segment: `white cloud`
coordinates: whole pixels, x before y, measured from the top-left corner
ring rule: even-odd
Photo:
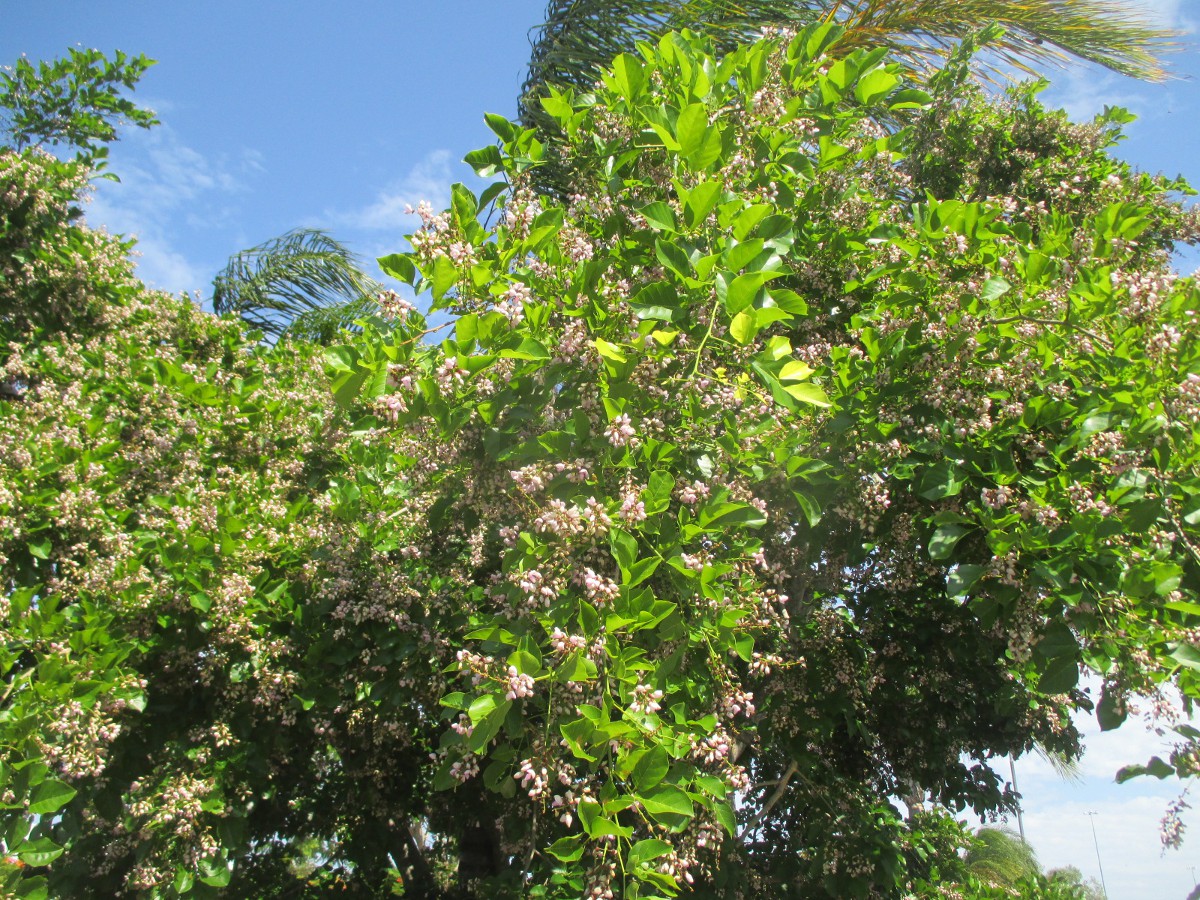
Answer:
[[[1125,107],[1140,117],[1153,113],[1163,105],[1163,92],[1171,90],[1171,84],[1153,86],[1118,74],[1094,64],[1072,63],[1061,69],[1052,69],[1047,73],[1054,84],[1044,97],[1049,105],[1064,108],[1075,121],[1088,121],[1108,106]],[[1148,23],[1153,26],[1193,35],[1197,30],[1198,21],[1188,13],[1196,13],[1196,3],[1185,13],[1184,0],[1127,0],[1128,12],[1143,12]],[[1184,61],[1183,54],[1196,52],[1193,39],[1185,37],[1177,52],[1164,54],[1163,61],[1168,71],[1179,68]]]
[[[1115,774],[1124,765],[1146,762],[1152,755],[1166,756],[1171,740],[1147,729],[1143,720],[1132,714],[1117,730],[1101,733],[1095,715],[1080,713],[1072,718],[1083,737],[1085,750],[1076,781],[1063,780],[1041,756],[1029,755],[1016,762],[1017,785],[1022,795],[1023,820],[1027,838],[1045,869],[1075,866],[1087,877],[1099,878],[1095,843],[1099,844],[1110,900],[1139,900],[1146,897],[1183,899],[1192,888],[1191,864],[1200,865],[1200,817],[1184,812],[1184,824],[1192,826],[1191,841],[1185,836],[1182,850],[1163,852],[1159,826],[1168,806],[1186,786],[1176,779],[1138,778],[1117,786]],[[993,768],[1007,781],[1011,776],[1007,759],[993,760]],[[1090,688],[1092,697],[1099,697],[1099,680],[1091,677],[1081,686]],[[1094,842],[1088,812],[1095,812],[1096,838]],[[972,826],[979,824],[974,817],[966,816]],[[1007,823],[1016,830],[1015,820]]]
[[[1131,5],[1143,8],[1153,22],[1159,26],[1177,30],[1192,31],[1195,23],[1190,21],[1183,13],[1183,0],[1129,0]]]
[[[331,213],[325,217],[341,226],[367,231],[392,231],[398,233],[416,228],[417,216],[405,212],[408,207],[416,208],[421,201],[428,201],[437,211],[449,205],[452,179],[450,165],[451,155],[449,150],[434,150],[412,167],[406,175],[383,191],[367,207],[347,213]]]
[[[120,182],[101,181],[88,211],[89,223],[138,239],[138,276],[148,284],[172,292],[203,289],[211,277],[213,266],[198,261],[177,246],[177,227],[180,222],[193,229],[228,223],[232,218],[231,203],[244,190],[243,177],[261,169],[261,156],[249,150],[235,159],[210,159],[184,143],[169,126],[161,125],[150,131],[131,134],[113,149],[111,170],[119,174]]]
[[[1136,115],[1140,115],[1147,101],[1147,95],[1141,88],[1143,83],[1116,74],[1095,65],[1073,65],[1054,74],[1051,87],[1043,97],[1049,106],[1063,108],[1074,121],[1088,121],[1109,106],[1127,108]]]
[[[175,293],[203,290],[212,279],[213,273],[195,264],[163,241],[155,237],[142,236],[139,240],[133,254],[137,269],[137,275],[148,286]]]
[[[1159,824],[1166,804],[1174,794],[1133,794],[1119,801],[1096,802],[1087,798],[1063,800],[1036,805],[1025,814],[1026,834],[1046,869],[1075,866],[1087,876],[1098,878],[1102,864],[1110,900],[1135,900],[1148,897],[1183,898],[1192,887],[1189,868],[1197,853],[1185,842],[1183,851],[1162,851],[1159,835]]]

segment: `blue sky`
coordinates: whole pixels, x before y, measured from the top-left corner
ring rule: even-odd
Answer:
[[[152,131],[128,133],[112,150],[111,167],[122,183],[101,183],[88,216],[92,224],[140,237],[140,275],[160,288],[208,293],[211,279],[231,254],[297,226],[325,227],[368,260],[404,248],[403,235],[416,227],[403,208],[426,199],[441,208],[453,181],[474,182],[461,156],[491,141],[482,113],[513,115],[529,52],[528,30],[541,20],[545,0],[318,3],[311,0],[181,3],[117,0],[102,3],[0,0],[0,64],[24,53],[34,60],[56,57],[73,45],[145,54],[160,61],[146,76],[135,98],[158,111],[163,124]],[[1079,723],[1089,736],[1081,783],[1067,785],[1037,758],[1017,762],[1028,836],[1046,866],[1075,865],[1090,877],[1099,875],[1087,811],[1097,811],[1096,826],[1110,899],[1183,898],[1193,886],[1192,865],[1200,869],[1200,805],[1190,820],[1194,834],[1182,851],[1159,855],[1158,820],[1181,786],[1149,780],[1114,786],[1113,775],[1120,766],[1162,752],[1160,740],[1132,719],[1120,731],[1100,736],[1093,722]],[[1143,6],[1161,22],[1189,32],[1171,63],[1178,78],[1163,85],[1142,84],[1090,67],[1051,73],[1055,84],[1045,98],[1086,119],[1107,104],[1125,105],[1141,117],[1117,152],[1145,171],[1184,175],[1200,187],[1200,0],[1126,0]],[[1200,266],[1200,253],[1191,252],[1180,261],[1185,273]]]

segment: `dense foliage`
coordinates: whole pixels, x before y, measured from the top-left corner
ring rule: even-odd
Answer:
[[[565,208],[528,188],[547,151],[532,131],[490,116],[501,143],[467,159],[504,180],[478,198],[462,187],[383,268],[430,295],[432,321],[395,295],[328,357],[328,382],[312,349],[298,340],[271,346],[133,280],[120,243],[83,227],[74,208],[87,171],[31,149],[0,155],[0,320],[6,399],[0,402],[0,563],[4,580],[0,746],[5,889],[22,896],[322,896],[338,885],[361,896],[861,896],[935,892],[960,876],[961,829],[921,805],[999,812],[1016,801],[987,763],[996,754],[1078,750],[1070,712],[1094,709],[1105,729],[1120,726],[1135,695],[1197,694],[1200,367],[1195,282],[1170,273],[1169,248],[1198,238],[1197,218],[1171,200],[1181,186],[1137,174],[1108,155],[1121,115],[1080,126],[1038,106],[1035,86],[997,103],[967,84],[965,53],[919,91],[881,51],[825,56],[838,29],[823,25],[712,56],[702,41],[677,34],[618,59],[592,94],[551,92],[545,103],[577,186]],[[1082,670],[1102,679],[1099,698],[1080,684]],[[1190,774],[1186,747],[1171,764]]]

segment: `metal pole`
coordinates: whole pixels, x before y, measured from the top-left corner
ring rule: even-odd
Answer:
[[[1105,900],[1107,900],[1108,896],[1106,884],[1102,866],[1101,857],[1094,822],[1094,818],[1098,813],[1094,811],[1087,812],[1093,832],[1094,843],[1099,869],[1102,888],[1104,894]]]
[[[1023,822],[1022,808],[1018,802],[1016,813],[1020,836],[1023,843],[1027,843]],[[1016,794],[1018,792],[1014,757],[1010,754],[1010,771],[1012,780],[1013,790]]]

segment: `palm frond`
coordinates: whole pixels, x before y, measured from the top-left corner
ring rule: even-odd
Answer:
[[[1063,780],[1077,784],[1083,780],[1082,770],[1078,759],[1063,753],[1047,749],[1039,745],[1035,745],[1035,753],[1048,763],[1056,775]]]
[[[921,0],[867,0],[861,3],[840,3],[838,7],[851,7],[838,17],[848,31],[839,44],[845,51],[864,46],[890,46],[897,54],[925,66],[936,65],[948,49],[986,25],[999,24],[1006,33],[990,47],[1004,63],[1032,73],[1035,65],[1065,62],[1073,57],[1095,63],[1125,75],[1153,81],[1163,80],[1167,75],[1159,56],[1173,48],[1173,32],[1154,27],[1133,3],[1114,0]]]
[[[216,314],[233,313],[271,337],[277,338],[286,333],[312,340],[330,341],[338,329],[373,311],[374,297],[384,288],[362,272],[359,261],[350,250],[323,231],[310,229],[295,229],[259,245],[235,254],[214,280],[212,303]]]

